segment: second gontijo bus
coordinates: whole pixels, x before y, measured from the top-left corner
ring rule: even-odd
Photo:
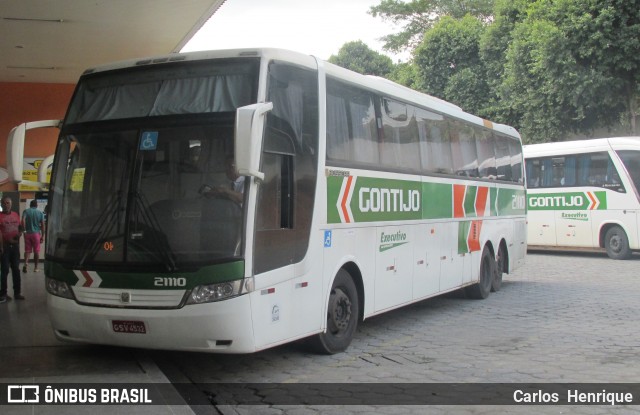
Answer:
[[[323,353],[343,352],[352,340],[358,321],[407,304],[464,287],[472,297],[483,298],[500,288],[503,272],[513,271],[523,260],[526,250],[525,196],[521,142],[516,130],[469,115],[458,107],[379,78],[363,76],[306,55],[272,49],[199,52],[119,63],[86,71],[80,79],[61,128],[50,185],[50,212],[46,258],[47,307],[57,339],[136,347],[224,352],[252,352],[306,337]],[[231,179],[235,179],[239,201],[229,197]],[[245,179],[239,190],[235,172]]]
[[[633,251],[640,249],[639,227],[640,219],[640,137],[619,137],[604,139],[597,139],[529,145],[524,147],[527,174],[529,227],[528,240],[530,247],[553,247],[569,249],[595,249],[605,248],[609,257],[616,259],[628,259]]]

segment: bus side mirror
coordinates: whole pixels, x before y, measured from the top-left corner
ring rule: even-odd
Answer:
[[[48,183],[48,170],[51,166],[53,163],[54,159],[54,155],[49,155],[41,162],[38,168],[37,174],[38,180],[38,182],[43,183]]]
[[[9,179],[15,183],[21,183],[35,185],[41,187],[42,183],[34,182],[28,183],[23,179],[24,148],[26,132],[31,129],[52,127],[59,128],[60,124],[60,120],[45,120],[20,124],[12,129],[8,136],[6,154],[7,152],[7,169],[9,173]]]
[[[235,164],[239,175],[244,176],[253,176],[263,181],[265,174],[259,171],[260,165],[260,156],[262,149],[262,142],[264,127],[265,114],[273,109],[273,105],[270,101],[269,103],[258,103],[238,108],[236,112],[235,141]]]

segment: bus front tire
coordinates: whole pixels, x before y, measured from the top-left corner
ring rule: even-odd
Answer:
[[[356,329],[359,317],[359,303],[357,290],[352,278],[348,272],[344,270],[340,270],[336,276],[331,291],[328,304],[327,315],[327,326],[326,331],[315,336],[310,339],[310,346],[315,351],[324,354],[333,354],[341,352],[347,349],[351,342]]]
[[[466,295],[474,299],[484,299],[488,297],[491,291],[493,281],[495,277],[495,272],[496,262],[488,247],[486,245],[482,252],[480,267],[479,282],[465,288]]]
[[[607,254],[610,258],[620,260],[627,259],[631,256],[631,252],[627,235],[621,227],[617,226],[613,226],[605,233],[605,246]]]

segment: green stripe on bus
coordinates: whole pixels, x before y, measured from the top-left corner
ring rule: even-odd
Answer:
[[[527,194],[528,206],[528,210],[603,210],[607,209],[607,202],[606,191],[583,191],[585,192],[543,193]]]
[[[328,176],[327,181],[327,223],[356,223],[369,222],[432,219],[453,219],[453,184],[385,179],[360,176]],[[525,215],[525,196],[524,189],[493,188],[489,186],[480,186],[489,189],[489,207],[482,216]],[[479,186],[467,185],[464,201],[465,217],[477,217],[476,206],[476,197]]]
[[[475,205],[475,201],[477,192],[477,186],[467,186],[464,202],[465,217],[473,217],[477,216]]]
[[[451,184],[447,184],[428,182],[422,184],[423,215],[422,219],[453,218],[453,187]]]
[[[464,221],[459,223],[458,230],[458,254],[465,253],[469,253],[468,240],[469,231],[471,227],[471,221]]]
[[[147,272],[143,273],[103,271],[96,271],[101,280],[99,288],[146,289],[190,289],[198,285],[218,283],[236,280],[244,278],[244,261],[236,261],[227,263],[205,266],[194,272],[175,272],[171,273],[163,272],[151,273]],[[57,280],[66,282],[71,285],[75,285],[80,281],[73,270],[54,262],[49,261],[45,263],[47,276]],[[155,283],[157,278],[175,279],[180,278],[185,280],[186,285],[177,286],[173,285],[159,286]]]

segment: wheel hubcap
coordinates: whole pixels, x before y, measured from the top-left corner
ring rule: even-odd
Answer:
[[[610,246],[613,251],[618,252],[621,250],[621,242],[620,237],[616,235],[617,236],[612,237],[610,241]]]
[[[340,332],[344,332],[347,328],[349,324],[351,315],[351,301],[341,288],[336,288],[330,299],[329,314],[328,322],[330,331],[334,333]]]

